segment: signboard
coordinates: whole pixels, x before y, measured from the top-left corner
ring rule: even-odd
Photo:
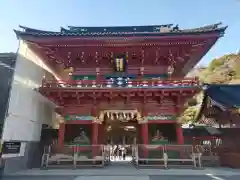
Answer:
[[[20,141],[5,141],[2,146],[2,153],[5,154],[16,154],[20,153],[21,143]]]

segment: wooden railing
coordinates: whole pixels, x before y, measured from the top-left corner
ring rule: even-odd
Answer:
[[[137,79],[139,80],[134,79],[126,80],[128,81],[114,80],[81,80],[71,81],[73,80],[67,81],[49,81],[43,80],[42,85],[42,87],[55,88],[67,87],[78,88],[122,88],[120,87],[129,88],[159,88],[163,87],[190,86],[196,86],[200,85],[198,78],[186,78],[184,79],[173,79],[155,80]]]

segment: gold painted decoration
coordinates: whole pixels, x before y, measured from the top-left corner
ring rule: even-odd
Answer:
[[[137,116],[137,120],[140,121],[141,119],[141,115],[138,111]]]
[[[126,59],[125,54],[124,56],[118,57],[117,56],[114,60],[115,71],[120,72],[124,72],[126,68]]]
[[[104,114],[105,113],[101,112],[100,113],[99,119],[98,117],[99,122],[103,122],[104,120]]]
[[[107,110],[109,111],[105,110],[107,111],[101,111],[99,117],[99,121],[103,122],[105,117],[110,119],[111,120],[116,120],[124,122],[127,122],[134,119],[138,121],[141,121],[142,120],[141,115],[137,110]]]
[[[141,118],[138,122],[140,123],[138,124],[144,124],[148,122],[148,118],[146,117]]]

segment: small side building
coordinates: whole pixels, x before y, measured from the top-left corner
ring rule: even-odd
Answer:
[[[204,96],[201,108],[199,113],[197,117],[197,121],[204,124],[210,125],[214,125],[219,124],[220,127],[238,127],[240,124],[240,91],[240,85],[208,85],[204,86]]]
[[[240,140],[239,142],[240,133],[239,129],[240,125],[240,85],[206,85],[204,89],[204,96],[202,105],[199,113],[197,119],[198,122],[214,126],[219,126],[221,133],[222,144],[219,149],[219,153],[222,165],[227,166],[240,168]]]

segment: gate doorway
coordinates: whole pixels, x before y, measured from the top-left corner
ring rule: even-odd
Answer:
[[[109,160],[110,162],[115,164],[124,163],[128,163],[132,161],[132,147],[138,143],[139,139],[138,140],[139,134],[139,127],[140,127],[138,123],[136,114],[134,114],[130,111],[124,112],[126,111],[118,111],[116,112],[112,111],[109,115],[104,118],[104,123],[105,141],[106,139],[105,144],[108,144],[110,148],[109,149]]]

